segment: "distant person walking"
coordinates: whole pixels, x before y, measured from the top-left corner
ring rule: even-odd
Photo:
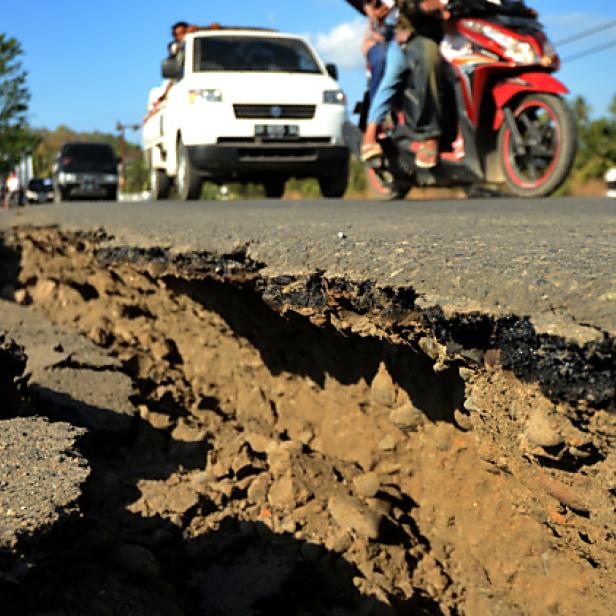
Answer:
[[[10,204],[12,200],[19,197],[20,187],[20,183],[16,173],[14,171],[10,173],[6,180],[6,186],[4,202],[3,206],[5,210],[9,209]]]

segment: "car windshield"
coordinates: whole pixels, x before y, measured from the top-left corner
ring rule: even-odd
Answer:
[[[314,56],[306,44],[296,39],[274,38],[263,38],[251,36],[211,36],[195,38],[194,71],[199,72],[220,71],[243,72],[275,72],[320,74],[321,70]]]
[[[68,146],[64,152],[64,156],[76,159],[88,163],[97,163],[108,164],[114,162],[114,157],[112,149],[108,146],[104,145],[86,144],[80,144]]]
[[[52,190],[52,183],[48,180],[39,179],[35,178],[30,181],[28,185],[28,189],[35,192],[46,192]]]
[[[72,144],[65,147],[62,152],[61,159],[62,170],[69,172],[79,172],[98,171],[106,173],[113,173],[116,166],[116,159],[113,150],[110,146],[103,144]]]

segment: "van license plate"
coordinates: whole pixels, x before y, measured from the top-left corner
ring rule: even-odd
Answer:
[[[299,126],[295,125],[257,125],[255,128],[255,137],[265,139],[297,139],[299,136]]]

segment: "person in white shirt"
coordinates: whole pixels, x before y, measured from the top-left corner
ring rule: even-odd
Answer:
[[[6,191],[4,203],[4,209],[8,209],[11,201],[19,192],[20,188],[20,183],[16,173],[13,170],[6,180]]]

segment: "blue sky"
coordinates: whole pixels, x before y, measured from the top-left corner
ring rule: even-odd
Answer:
[[[357,14],[341,0],[230,0],[218,2],[199,0],[168,1],[156,0],[106,0],[95,2],[80,0],[6,0],[2,3],[0,31],[20,39],[26,52],[24,63],[29,72],[32,93],[31,120],[34,126],[53,128],[62,123],[78,130],[112,131],[117,120],[129,123],[138,122],[142,118],[149,89],[160,82],[159,69],[169,38],[169,25],[180,18],[202,25],[215,21],[228,25],[259,25],[309,35],[325,60],[340,63],[342,84],[352,101],[360,96],[364,83],[358,36],[363,26]],[[616,17],[616,2],[609,0],[566,1],[562,0],[532,0],[528,3],[539,10],[552,38],[557,40]],[[601,54],[565,65],[560,76],[575,94],[584,94],[591,102],[595,113],[603,113],[616,90],[614,76],[615,48]],[[616,28],[610,31],[562,49],[563,58],[607,41],[616,41]]]

